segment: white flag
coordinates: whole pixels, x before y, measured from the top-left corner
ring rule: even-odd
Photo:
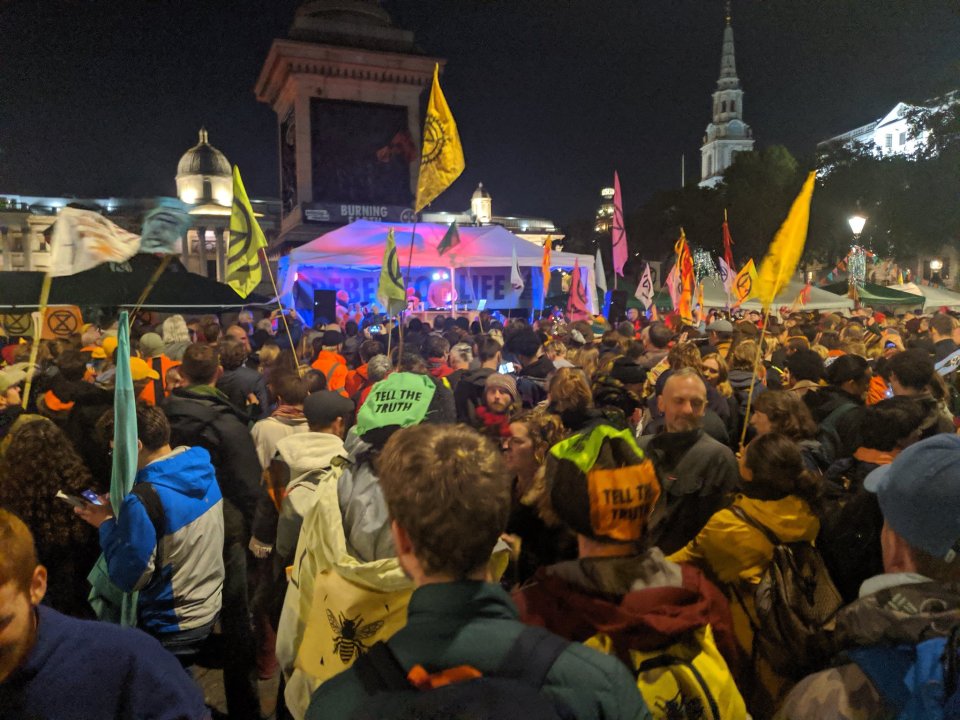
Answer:
[[[85,271],[105,262],[121,263],[127,260],[140,250],[140,236],[124,230],[97,212],[73,208],[62,208],[54,225],[51,241],[50,275],[56,277],[70,275]]]
[[[646,266],[635,293],[635,297],[643,303],[647,310],[652,306],[654,297],[654,291],[649,262]]]
[[[596,283],[597,287],[604,295],[607,290],[607,286],[605,276],[605,272],[600,251],[598,247],[596,255],[595,271],[596,275]]]
[[[523,277],[520,271],[515,247],[514,246],[512,255],[511,276],[510,280],[511,286],[514,290],[522,293],[525,287]]]
[[[736,272],[728,266],[724,258],[719,258],[719,274],[725,289],[728,295],[732,294],[735,280],[736,278]]]

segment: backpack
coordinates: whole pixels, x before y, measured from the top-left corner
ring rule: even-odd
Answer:
[[[894,711],[896,720],[955,720],[960,717],[960,643],[958,639],[959,626],[955,626],[948,637],[936,637],[912,646],[878,646],[852,649],[846,655],[862,670],[888,707]]]
[[[638,689],[654,719],[671,720],[675,718],[714,720],[738,719],[746,717],[746,707],[742,696],[723,657],[716,646],[710,626],[706,625],[688,633],[671,645],[651,651],[630,650],[627,665],[634,672]],[[587,640],[584,644],[606,654],[617,654],[609,635],[601,633]]]
[[[817,440],[821,443],[823,453],[829,463],[841,458],[844,443],[840,437],[837,426],[841,418],[859,406],[854,403],[850,402],[841,405],[828,414],[819,424]]]
[[[360,656],[354,665],[358,677],[367,695],[351,716],[351,720],[386,720],[393,718],[408,720],[426,720],[451,718],[477,720],[573,720],[575,716],[565,706],[540,693],[551,667],[570,643],[542,628],[528,626],[523,629],[496,671],[486,677],[470,666],[460,666],[430,675],[418,664],[408,674],[385,642],[378,642],[371,646],[368,652]]]
[[[852,473],[858,462],[851,457],[838,461],[831,466],[824,478],[823,510],[819,513],[820,529],[816,543],[826,566],[845,602],[851,602],[857,598],[861,581],[883,572],[879,539],[883,518],[876,495],[863,489],[863,479]]]
[[[762,656],[776,672],[785,677],[799,679],[822,666],[829,657],[826,634],[835,628],[835,617],[843,602],[818,551],[812,544],[804,542],[784,543],[770,530],[752,518],[737,505],[728,508],[744,522],[761,532],[773,546],[773,557],[754,591],[755,618],[751,616],[736,586],[732,586],[754,631],[753,654]]]
[[[156,546],[154,558],[154,568],[150,582],[157,580],[160,576],[163,564],[161,551],[166,519],[161,500],[153,485],[148,482],[140,482],[133,486],[130,494],[135,495],[141,502],[154,530],[156,541]]]

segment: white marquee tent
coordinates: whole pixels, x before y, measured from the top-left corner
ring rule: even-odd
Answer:
[[[924,305],[928,312],[937,310],[941,307],[956,308],[960,308],[960,294],[945,289],[911,283],[889,285],[889,288],[916,295],[922,296],[926,299]]]
[[[798,303],[798,309],[806,310],[837,311],[851,310],[854,304],[849,297],[835,295],[813,285],[810,290],[808,299],[801,308]],[[717,278],[705,278],[703,283],[704,287],[704,304],[709,308],[722,308],[728,306],[728,297],[721,281]],[[804,288],[804,283],[797,281],[790,281],[775,299],[772,308],[774,312],[782,306],[793,307],[800,293]],[[740,308],[746,310],[762,310],[762,306],[758,299],[752,298],[743,303]]]
[[[499,225],[458,227],[460,243],[441,256],[436,249],[449,228],[446,224],[418,223],[413,244],[412,268],[451,268],[455,272],[462,268],[510,267],[515,249],[519,267],[540,268],[542,260],[543,247],[518,237]],[[393,228],[401,269],[405,271],[414,224],[376,222],[359,220],[321,236],[295,249],[289,254],[287,266],[282,268],[282,293],[289,293],[299,270],[310,267],[344,267],[360,269],[373,269],[381,267],[388,231]],[[593,256],[560,252],[552,252],[552,268],[572,269],[577,260],[586,273],[587,299],[592,312],[599,312],[595,278],[595,260]]]

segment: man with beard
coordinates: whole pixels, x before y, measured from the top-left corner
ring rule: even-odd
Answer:
[[[694,368],[680,368],[668,378],[658,399],[658,407],[664,415],[664,428],[659,434],[641,437],[637,444],[652,457],[663,490],[652,518],[648,538],[650,546],[659,546],[666,556],[684,546],[695,537],[712,515],[723,506],[726,495],[735,490],[739,479],[736,459],[731,450],[703,432],[702,424],[707,405],[706,385]]]
[[[475,412],[476,418],[474,425],[480,432],[497,440],[510,436],[509,425],[513,412],[521,404],[516,382],[512,376],[498,373],[493,373],[486,377],[483,404],[477,407]]]

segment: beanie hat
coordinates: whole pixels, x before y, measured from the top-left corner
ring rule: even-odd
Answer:
[[[321,343],[323,347],[334,347],[341,344],[343,341],[343,334],[338,330],[325,330],[322,336]]]
[[[645,536],[648,520],[660,496],[660,484],[652,462],[638,446],[632,433],[604,423],[595,425],[554,445],[548,453],[546,461],[546,478],[550,492],[551,505],[562,522],[576,533],[606,543],[640,542]]]
[[[486,378],[485,385],[485,390],[491,388],[498,388],[507,392],[512,398],[514,403],[519,403],[520,399],[516,381],[511,375],[497,373],[493,373]]]
[[[303,404],[303,412],[310,426],[326,427],[332,424],[338,418],[349,418],[352,414],[355,407],[352,401],[333,391],[320,391],[309,394]]]

